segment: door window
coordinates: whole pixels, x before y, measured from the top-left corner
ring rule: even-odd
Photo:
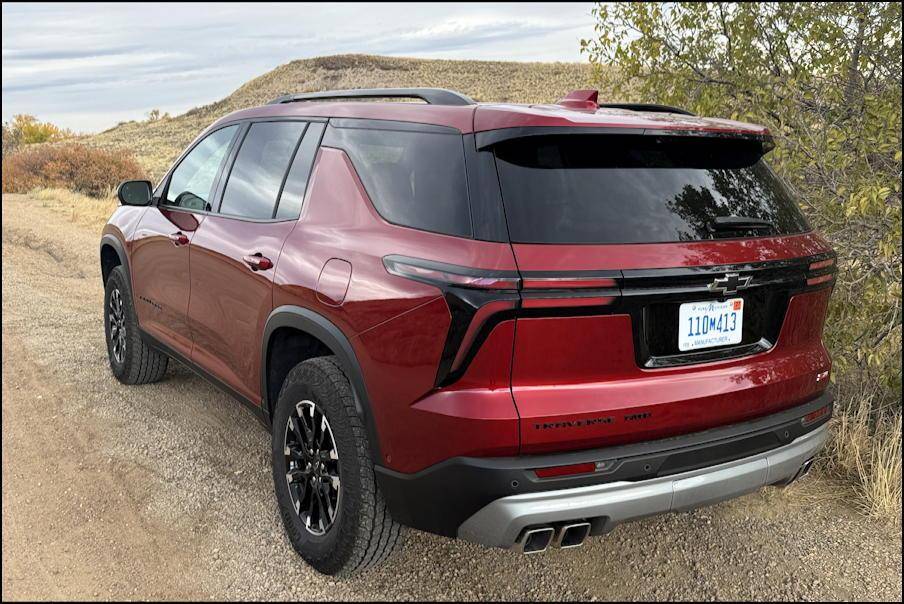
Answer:
[[[286,173],[307,123],[297,121],[261,122],[252,124],[239,150],[227,181],[220,209],[221,214],[256,219],[273,219],[277,199]]]
[[[209,203],[212,195],[216,177],[225,158],[230,144],[238,128],[236,124],[218,130],[212,133],[194,147],[183,159],[173,172],[167,190],[165,201],[167,205],[202,211],[211,209]]]

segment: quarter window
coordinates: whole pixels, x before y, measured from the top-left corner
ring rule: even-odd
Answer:
[[[262,122],[252,124],[239,150],[227,181],[220,209],[221,214],[257,219],[273,219],[276,202],[286,173],[306,124],[298,121]]]
[[[331,143],[348,153],[364,186],[376,209],[388,222],[417,229],[459,236],[470,237],[472,233],[465,169],[463,140],[461,134],[331,127]]]
[[[204,211],[210,209],[209,202],[213,193],[216,177],[225,158],[230,144],[238,128],[237,124],[216,130],[194,147],[183,159],[173,172],[168,185],[165,204],[193,210]]]

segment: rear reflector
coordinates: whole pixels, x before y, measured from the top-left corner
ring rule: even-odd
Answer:
[[[535,469],[534,471],[538,478],[549,478],[565,476],[570,476],[580,474],[592,473],[596,471],[596,464],[592,462],[583,463]]]
[[[817,421],[829,415],[832,406],[828,405],[818,409],[804,416],[801,420],[801,425],[806,426],[812,424]]]

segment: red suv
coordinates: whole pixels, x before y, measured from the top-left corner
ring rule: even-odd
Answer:
[[[554,105],[479,104],[456,92],[437,89],[380,89],[293,95],[221,118],[192,143],[154,190],[148,181],[128,181],[119,187],[120,206],[104,229],[99,255],[105,287],[105,324],[111,370],[126,385],[160,380],[173,357],[244,402],[271,429],[275,493],[288,537],[299,554],[320,572],[346,574],[379,563],[399,544],[402,525],[483,544],[539,552],[551,546],[573,548],[627,520],[709,504],[769,485],[785,485],[805,472],[824,440],[833,400],[827,391],[830,361],[820,337],[837,267],[831,246],[808,226],[789,190],[762,159],[774,144],[766,128],[655,105],[598,104],[596,91],[576,91]],[[376,97],[423,102],[359,102]]]

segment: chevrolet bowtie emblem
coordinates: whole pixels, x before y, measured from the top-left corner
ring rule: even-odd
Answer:
[[[708,285],[708,289],[712,292],[724,295],[737,293],[739,290],[747,288],[752,280],[752,276],[741,276],[737,273],[729,273],[721,278],[716,278],[713,282]]]

